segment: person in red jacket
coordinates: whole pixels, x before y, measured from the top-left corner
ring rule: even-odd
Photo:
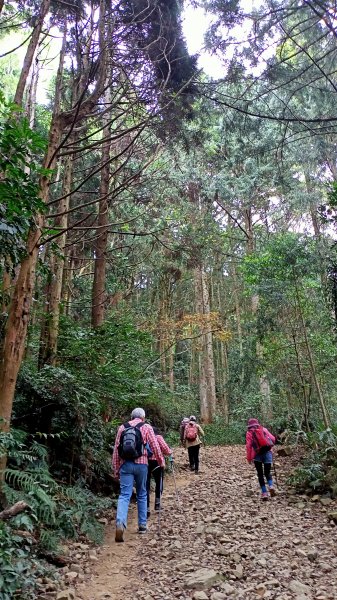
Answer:
[[[257,419],[252,418],[248,420],[248,425],[246,435],[246,446],[247,460],[250,464],[254,463],[256,469],[261,490],[261,497],[264,501],[268,500],[268,493],[265,480],[267,480],[270,496],[275,496],[275,491],[273,485],[273,481],[271,472],[271,468],[273,460],[272,453],[272,448],[276,441],[275,437],[268,431],[268,429],[262,426]]]

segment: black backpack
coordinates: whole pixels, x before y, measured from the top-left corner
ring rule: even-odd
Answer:
[[[118,450],[120,458],[124,460],[134,460],[140,457],[144,454],[144,444],[142,435],[140,429],[145,423],[141,422],[132,427],[129,422],[124,424],[124,429],[121,435]]]

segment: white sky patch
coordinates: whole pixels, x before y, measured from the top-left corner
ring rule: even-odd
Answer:
[[[208,14],[203,8],[194,8],[189,5],[187,5],[184,10],[183,15],[183,31],[187,44],[188,51],[190,55],[199,54],[198,66],[205,71],[206,74],[215,79],[223,77],[225,74],[225,70],[221,60],[215,55],[205,50],[204,35],[214,20],[214,16]]]
[[[194,8],[187,2],[183,12],[183,31],[187,44],[189,54],[199,54],[198,66],[203,69],[206,74],[214,79],[219,79],[225,77],[226,73],[226,66],[223,62],[232,58],[235,47],[238,47],[237,42],[241,43],[241,48],[249,46],[248,38],[251,27],[251,22],[247,19],[239,25],[233,27],[230,31],[230,37],[235,40],[235,44],[228,43],[225,55],[221,57],[214,52],[208,51],[205,47],[204,37],[211,24],[216,21],[216,17],[207,12],[201,8]],[[275,48],[272,44],[266,51],[261,54],[259,64],[250,71],[257,76],[263,71],[265,61],[269,59],[275,52]],[[258,8],[261,4],[261,0],[241,0],[241,7],[245,14],[249,14],[254,8]],[[225,27],[219,30],[223,33],[223,39],[228,38],[228,32]],[[275,42],[277,46],[277,40]]]

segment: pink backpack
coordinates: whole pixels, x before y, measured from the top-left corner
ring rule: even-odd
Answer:
[[[196,424],[197,423],[190,422],[186,425],[185,430],[185,439],[187,439],[189,441],[194,441],[197,439],[198,435],[198,428]]]

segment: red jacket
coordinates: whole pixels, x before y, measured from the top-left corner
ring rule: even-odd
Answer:
[[[254,441],[253,430],[262,425],[258,425],[248,429],[246,433],[246,449],[247,459],[249,462],[253,460],[258,455],[257,450],[254,446]],[[268,436],[274,445],[276,441],[276,438],[269,432],[267,428],[263,427],[263,432]]]

